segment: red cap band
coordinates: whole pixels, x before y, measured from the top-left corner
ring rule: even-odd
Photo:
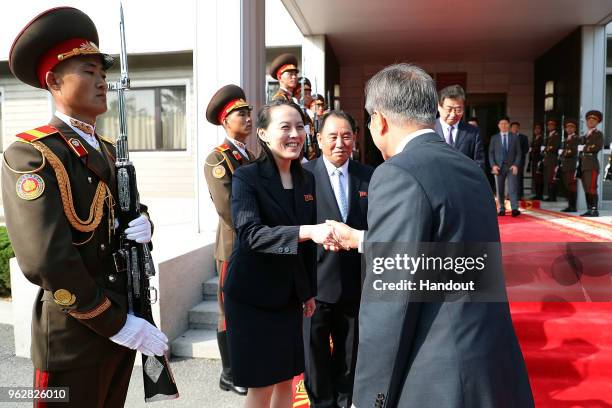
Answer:
[[[298,71],[297,67],[293,64],[285,64],[278,69],[276,75],[277,79],[280,79],[281,75],[286,71],[290,70],[294,70]]]
[[[57,44],[42,55],[37,64],[37,74],[40,84],[46,89],[46,73],[54,68],[59,63],[71,57],[81,55],[96,54],[100,54],[100,52],[96,45],[89,41],[81,38],[75,38],[66,40]]]
[[[243,107],[249,106],[244,99],[239,98],[233,100],[226,104],[222,110],[220,112],[218,118],[219,123],[222,124],[225,118],[234,110]]]

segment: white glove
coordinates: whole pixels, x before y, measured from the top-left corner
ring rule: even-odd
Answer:
[[[135,219],[128,223],[128,227],[125,231],[127,239],[136,241],[138,243],[147,243],[151,241],[151,224],[147,216],[141,214],[138,218]]]
[[[162,356],[168,349],[168,339],[164,333],[144,319],[128,314],[126,322],[122,329],[116,334],[110,338],[111,341],[128,348],[140,351],[143,354],[149,356],[155,355]]]

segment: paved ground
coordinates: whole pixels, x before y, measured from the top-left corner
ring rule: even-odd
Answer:
[[[142,369],[138,365],[133,371],[127,400],[126,407],[142,408],[146,407],[153,408],[233,408],[242,406],[244,398],[228,392],[221,391],[218,386],[218,375],[220,371],[220,362],[215,360],[195,359],[172,359],[171,365],[181,396],[178,400],[159,402],[151,404],[145,404],[143,398]],[[0,324],[0,386],[13,386],[17,387],[32,386],[32,366],[30,360],[14,356],[14,348],[13,329],[11,325]],[[31,408],[31,403],[25,403],[17,404],[0,402],[0,408],[8,407]]]

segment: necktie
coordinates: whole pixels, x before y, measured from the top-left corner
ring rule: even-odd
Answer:
[[[508,150],[507,147],[507,134],[503,133],[505,134],[502,134],[502,157],[505,162],[505,158],[506,160]]]
[[[447,140],[447,143],[452,146],[454,145],[453,133],[453,126],[450,126],[449,128]]]
[[[335,190],[338,203],[342,218],[345,223],[347,218],[348,212],[348,204],[344,186],[344,176],[340,168],[335,169],[335,178],[334,176],[335,184]]]

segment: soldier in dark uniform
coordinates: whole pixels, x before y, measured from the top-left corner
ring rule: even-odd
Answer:
[[[575,212],[576,210],[577,191],[576,172],[578,153],[578,146],[580,142],[577,132],[576,134],[578,123],[575,119],[565,119],[565,128],[566,138],[562,155],[562,178],[564,186],[567,192],[568,206],[561,212]]]
[[[533,188],[534,194],[530,199],[538,200],[542,200],[544,187],[543,180],[543,173],[539,166],[541,158],[543,142],[542,123],[535,123],[533,131],[533,138],[531,143],[529,155],[530,155],[530,167],[527,171],[531,171],[533,179]]]
[[[596,128],[603,118],[602,113],[596,110],[592,110],[587,112],[585,116],[588,130],[586,135],[583,136],[584,147],[581,154],[582,183],[585,193],[587,204],[587,211],[581,215],[587,217],[599,217],[598,206],[598,187],[600,166],[598,156],[603,147],[604,138],[602,132]]]
[[[112,141],[97,134],[95,130],[96,117],[107,110],[105,71],[112,63],[111,57],[99,51],[97,30],[89,17],[75,8],[61,7],[42,12],[22,30],[13,43],[9,57],[9,65],[13,74],[24,83],[50,92],[56,108],[55,116],[49,124],[17,134],[18,140],[5,151],[2,172],[2,193],[8,231],[20,268],[28,280],[40,287],[34,306],[32,324],[32,359],[35,370],[34,385],[39,391],[51,387],[69,387],[69,403],[34,402],[34,406],[89,407],[122,407],[125,401],[136,349],[147,355],[163,355],[167,348],[167,339],[163,333],[145,320],[134,316],[128,312],[126,275],[116,271],[112,255],[118,249],[117,210],[117,183],[115,173],[115,147]],[[127,238],[142,243],[150,242],[152,225],[145,214],[130,222],[126,230]]]
[[[546,142],[544,153],[544,164],[543,162],[544,172],[543,177],[548,189],[548,197],[543,201],[556,202],[556,189],[555,172],[558,162],[558,151],[561,147],[561,137],[557,130],[557,121],[554,119],[549,119],[546,124],[548,135]]]
[[[273,95],[272,100],[280,99],[281,100],[294,101],[294,91],[297,86],[297,75],[299,71],[297,58],[294,55],[287,53],[280,55],[274,59],[270,65],[270,69],[269,74],[278,80],[280,87],[277,93]]]
[[[219,306],[219,314],[217,338],[223,368],[220,378],[220,388],[227,391],[231,390],[241,395],[247,394],[246,388],[234,386],[228,351],[224,307],[222,291],[235,237],[231,214],[232,175],[237,168],[255,159],[254,155],[247,150],[245,143],[251,132],[252,127],[251,112],[251,106],[247,104],[244,91],[236,85],[226,85],[215,93],[208,105],[206,113],[207,120],[214,125],[222,126],[227,134],[226,138],[223,143],[212,151],[207,158],[204,172],[210,194],[219,217],[215,249],[215,256],[217,271],[219,275],[218,300]]]

